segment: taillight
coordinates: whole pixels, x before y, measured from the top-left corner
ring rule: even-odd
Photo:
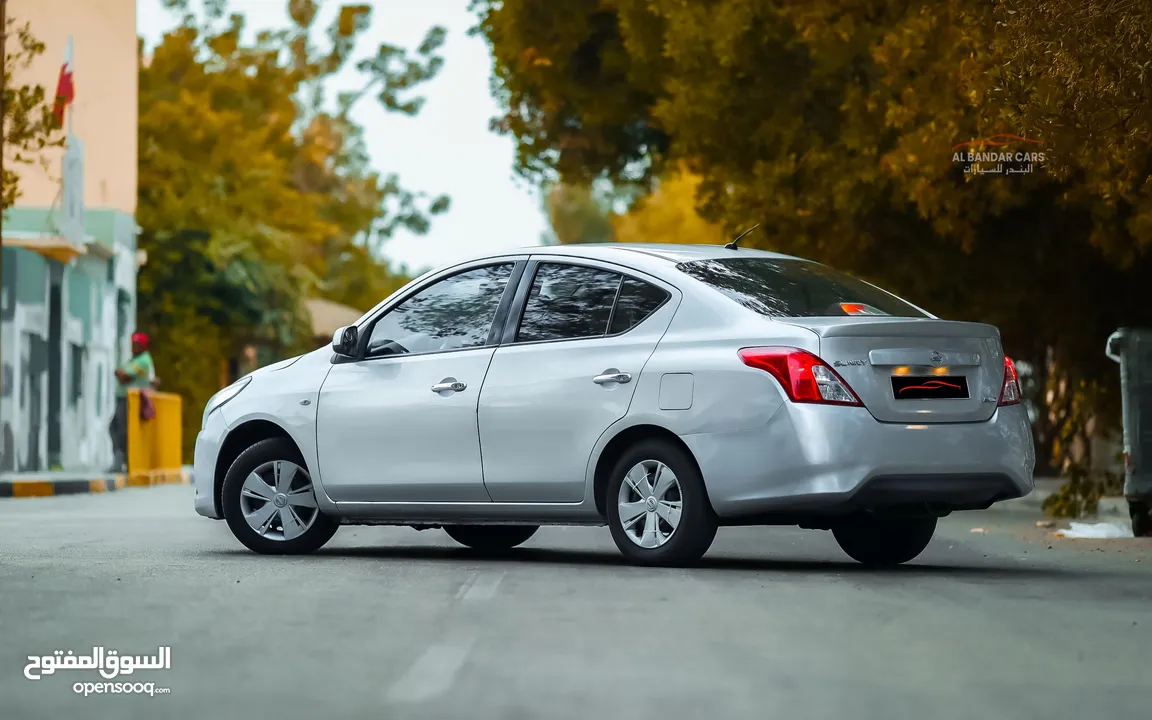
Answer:
[[[755,347],[740,349],[739,355],[744,364],[770,373],[779,381],[791,401],[799,403],[811,403],[860,406],[861,402],[845,381],[830,367],[816,355],[800,349],[788,347]]]
[[[1022,401],[1022,393],[1019,385],[1017,372],[1014,363],[1009,357],[1005,356],[1004,361],[1004,379],[998,405],[1001,406],[1008,406],[1018,404]]]

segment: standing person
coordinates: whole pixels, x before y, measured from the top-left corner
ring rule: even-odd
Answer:
[[[155,376],[153,360],[149,350],[149,336],[138,331],[131,336],[131,344],[132,358],[114,372],[117,382],[115,410],[110,429],[114,455],[114,472],[123,472],[127,469],[128,391],[132,388],[137,388],[142,390],[151,388]]]

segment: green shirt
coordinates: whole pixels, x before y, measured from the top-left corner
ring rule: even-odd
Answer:
[[[149,352],[145,351],[131,359],[119,368],[130,376],[128,383],[117,383],[117,397],[126,397],[130,388],[149,388],[154,377],[154,366],[152,358]]]

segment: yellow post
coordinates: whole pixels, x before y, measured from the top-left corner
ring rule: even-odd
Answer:
[[[136,486],[185,482],[181,472],[182,462],[182,398],[178,395],[163,392],[147,391],[156,411],[154,418],[144,422],[140,417],[141,389],[129,389],[128,401],[128,484]]]
[[[143,425],[140,419],[140,391],[136,389],[128,389],[127,416],[128,457],[127,468],[130,479],[142,473],[146,473],[151,466],[150,449],[151,445],[144,433]]]

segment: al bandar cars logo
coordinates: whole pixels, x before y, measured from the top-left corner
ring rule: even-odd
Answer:
[[[1045,159],[1041,141],[1017,135],[1002,133],[985,138],[958,143],[952,147],[952,161],[963,166],[965,174],[1028,174],[1033,172]]]

